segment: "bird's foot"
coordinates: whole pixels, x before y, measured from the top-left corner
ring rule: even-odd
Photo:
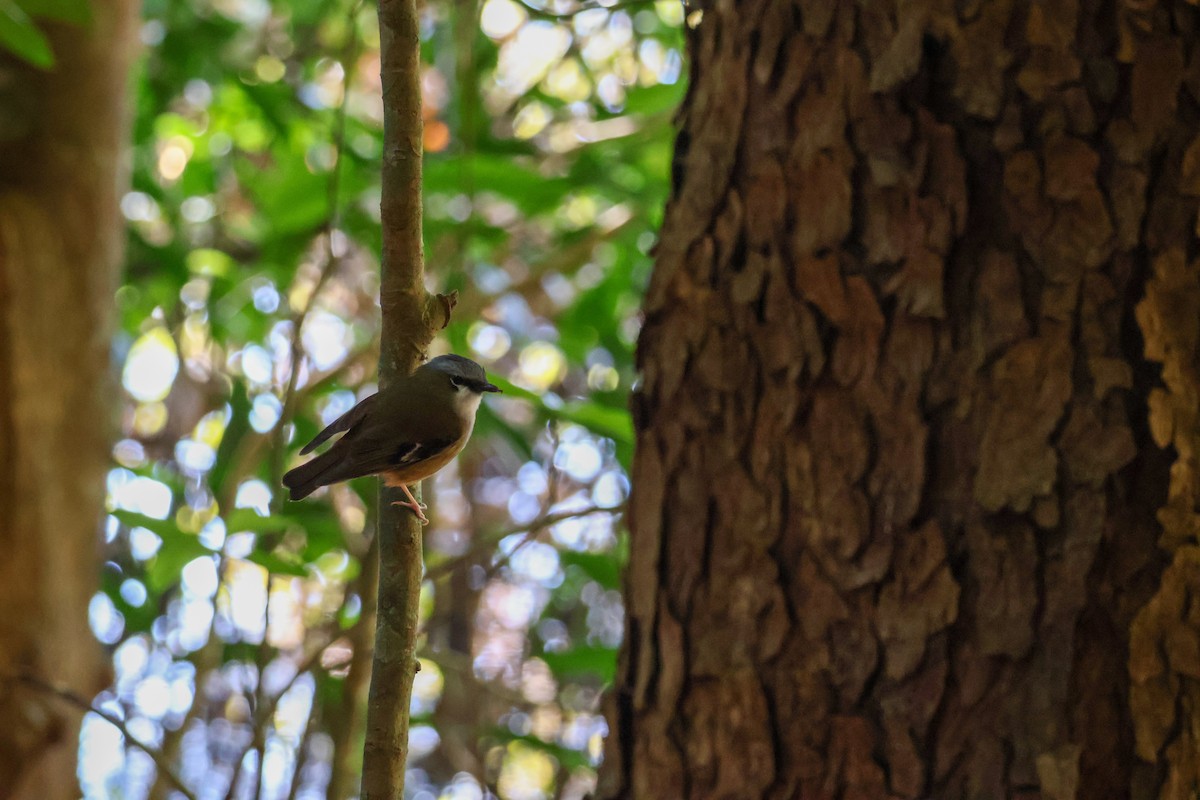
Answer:
[[[412,503],[404,501],[395,501],[390,504],[395,507],[401,507],[410,509],[416,516],[421,525],[428,525],[430,521],[423,512],[427,509],[427,505],[420,503]]]

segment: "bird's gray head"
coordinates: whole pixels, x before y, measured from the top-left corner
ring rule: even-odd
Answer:
[[[427,363],[423,368],[436,370],[449,376],[452,387],[456,390],[466,390],[478,396],[485,392],[500,392],[500,389],[488,381],[485,370],[477,363],[467,358],[451,354],[436,357]]]

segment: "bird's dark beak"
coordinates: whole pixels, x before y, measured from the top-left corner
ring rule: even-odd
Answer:
[[[498,387],[490,383],[484,383],[481,387],[481,392],[491,392],[502,393],[502,390]]]

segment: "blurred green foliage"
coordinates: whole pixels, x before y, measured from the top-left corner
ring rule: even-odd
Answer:
[[[126,395],[109,484],[104,591],[91,604],[92,630],[112,650],[116,683],[96,701],[165,753],[184,783],[218,797],[341,797],[355,794],[373,602],[374,479],[332,487],[301,503],[285,502],[278,480],[318,428],[373,390],[378,344],[379,161],[382,144],[377,25],[372,5],[310,0],[146,0],[132,152],[132,189],[120,203],[130,231],[114,353]],[[423,12],[427,277],[432,290],[458,289],[461,302],[436,349],[475,357],[506,393],[482,407],[473,440],[459,460],[424,487],[433,521],[425,536],[430,574],[422,599],[422,665],[415,692],[410,791],[430,797],[583,797],[593,784],[605,728],[598,699],[614,673],[623,617],[618,581],[625,545],[620,523],[633,435],[627,407],[639,302],[668,185],[672,110],[681,97],[681,5],[673,0],[602,8],[531,8],[510,0],[427,5]],[[86,797],[167,797],[167,787],[145,755],[127,747],[105,722],[89,716],[81,738],[80,778]],[[57,16],[70,0],[0,0],[0,42],[34,61],[38,50],[19,14]]]
[[[49,68],[55,64],[54,52],[38,23],[57,22],[86,26],[91,23],[91,12],[88,0],[0,0],[0,50],[5,50],[38,67]]]

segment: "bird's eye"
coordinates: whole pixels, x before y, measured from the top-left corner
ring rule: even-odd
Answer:
[[[455,377],[451,377],[451,385],[456,389],[461,389],[463,385],[463,381],[459,378]]]

